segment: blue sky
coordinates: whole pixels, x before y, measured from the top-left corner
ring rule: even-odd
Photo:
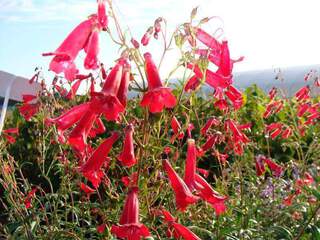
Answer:
[[[318,9],[320,5],[318,0],[308,0],[304,1],[294,0],[289,1],[267,0],[175,0],[148,1],[128,0],[114,0],[116,10],[117,10],[124,28],[129,27],[138,40],[145,30],[157,17],[162,16],[166,18],[172,30],[176,25],[188,19],[191,9],[196,6],[200,6],[199,15],[203,17],[208,16],[221,16],[225,31],[225,37],[229,40],[232,56],[237,57],[243,54],[247,59],[236,67],[236,71],[296,65],[314,64],[319,63],[320,42]],[[95,0],[0,0],[0,69],[22,76],[31,77],[34,67],[39,66],[45,70],[50,59],[41,57],[41,53],[55,50],[70,31],[75,26],[87,16],[96,10]],[[102,62],[109,64],[117,57],[117,53],[109,39],[104,35],[101,40],[102,44],[101,55]],[[160,56],[159,42],[153,42],[147,50]],[[166,60],[163,71],[168,70],[177,57],[174,53]],[[210,23],[207,28],[208,32],[215,29],[215,23]]]

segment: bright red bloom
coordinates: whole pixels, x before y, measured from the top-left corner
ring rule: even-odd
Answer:
[[[75,149],[80,152],[84,152],[85,148],[87,144],[87,138],[89,134],[98,115],[92,111],[89,109],[80,120],[77,125],[72,131],[69,136],[68,141],[69,144]]]
[[[210,149],[214,146],[218,139],[218,136],[216,135],[210,135],[212,136],[208,136],[206,142],[202,145],[201,149],[205,152]]]
[[[306,87],[303,87],[296,92],[295,96],[297,100],[298,101],[305,100],[309,98],[310,98],[310,87],[308,86],[304,86]]]
[[[276,89],[278,88],[274,87],[269,91],[268,95],[269,94],[270,101],[271,100],[273,100],[276,95],[278,90]]]
[[[80,188],[83,192],[87,194],[87,196],[89,196],[96,191],[94,190],[96,189],[93,189],[87,185],[81,182],[80,184]]]
[[[201,81],[201,79],[197,78],[199,77],[195,75],[191,77],[187,82],[184,88],[185,91],[188,92],[192,90],[196,90],[199,85],[200,85]]]
[[[100,26],[102,29],[106,29],[108,26],[108,18],[106,14],[106,1],[104,0],[98,0],[98,19]]]
[[[59,136],[59,140],[62,144],[63,143],[65,142],[65,138],[63,134],[65,130],[71,127],[77,122],[81,119],[81,118],[89,108],[89,104],[88,103],[84,103],[74,107],[60,116],[56,118],[47,118],[45,122],[47,124],[45,125],[55,124],[57,128]]]
[[[132,187],[129,191],[127,196],[122,214],[118,225],[113,225],[111,229],[112,234],[116,235],[118,238],[122,238],[130,240],[139,240],[143,237],[147,237],[151,235],[147,227],[139,221],[139,208],[138,191],[138,187]]]
[[[127,101],[127,97],[128,89],[130,81],[130,66],[129,64],[125,64],[123,70],[121,81],[117,95],[118,98],[120,102],[123,106],[124,107],[126,107]]]
[[[106,161],[107,160],[111,160],[107,158],[108,155],[111,149],[113,144],[115,143],[119,136],[118,132],[113,132],[111,136],[102,142],[99,146],[85,163],[85,164],[81,166],[81,171],[82,173],[89,172],[95,172],[99,170]]]
[[[16,140],[14,136],[11,135],[19,135],[19,129],[17,128],[8,128],[10,129],[6,129],[2,131],[3,135],[7,140],[10,144],[12,144],[16,142]]]
[[[169,230],[172,230],[168,232],[168,237],[172,237],[171,234],[172,236],[171,232],[173,232],[173,235],[175,239],[180,239],[182,238],[186,240],[199,240],[201,239],[197,236],[190,230],[186,227],[178,223],[177,224],[177,219],[173,217],[171,213],[164,209],[161,209],[161,212],[163,216],[169,227]]]
[[[145,33],[142,38],[141,40],[141,44],[144,46],[147,46],[148,45],[152,35],[154,29],[152,28],[154,27],[150,27]]]
[[[217,71],[218,74],[220,74],[225,77],[229,77],[232,73],[232,66],[231,62],[229,49],[228,47],[228,43],[227,41],[223,41],[221,47],[221,57],[219,67]]]
[[[155,113],[162,112],[163,108],[173,108],[176,104],[176,98],[172,93],[170,88],[163,87],[162,83],[160,79],[159,73],[150,53],[145,53],[144,56],[145,60],[145,64],[146,74],[148,81],[148,92],[144,94],[143,98],[140,104],[143,107],[147,107],[151,113]]]
[[[200,187],[195,180],[196,168],[197,148],[196,150],[195,140],[193,139],[188,139],[187,144],[188,144],[187,153],[187,157],[186,161],[185,170],[184,181],[191,191],[193,191],[197,189],[201,189],[201,185]]]
[[[184,138],[184,134],[182,130],[181,126],[179,122],[175,116],[173,116],[173,118],[171,120],[171,127],[173,131],[174,134],[172,136],[170,140],[171,143],[173,143],[177,137],[180,140]]]
[[[175,193],[176,203],[178,209],[182,211],[186,209],[188,205],[197,202],[199,198],[193,195],[190,190],[186,184],[179,176],[172,167],[168,160],[163,160],[163,165],[164,169],[167,174],[172,187]]]
[[[269,168],[273,173],[274,176],[279,177],[280,177],[283,171],[283,168],[279,165],[270,159],[269,158],[265,158],[265,161]]]
[[[99,114],[103,113],[107,120],[114,121],[118,119],[120,113],[125,111],[124,107],[119,100],[117,96],[121,82],[123,71],[123,67],[126,63],[126,60],[121,58],[114,67],[109,74],[100,93],[94,93],[90,102],[92,109]]]
[[[136,157],[135,159],[134,148],[133,137],[134,129],[132,124],[129,124],[126,129],[125,132],[125,138],[122,151],[118,157],[119,161],[121,161],[122,165],[128,167],[134,166],[137,162]]]
[[[87,69],[97,69],[99,66],[98,62],[99,46],[99,33],[98,29],[94,30],[93,30],[89,38],[86,50],[87,55],[84,61],[84,67]]]
[[[302,117],[309,109],[311,107],[311,103],[309,102],[305,103],[303,103],[299,105],[298,106],[297,115],[298,117]]]
[[[89,19],[82,22],[72,31],[58,48],[55,52],[47,53],[43,54],[43,56],[50,56],[55,55],[51,62],[49,68],[53,71],[58,74],[64,72],[66,78],[71,81],[73,80],[78,71],[74,63],[74,61],[80,51],[84,48],[88,41],[88,39],[97,20],[97,15],[92,15]]]
[[[31,202],[34,197],[35,197],[35,193],[37,192],[38,188],[36,187],[34,188],[32,188],[32,189],[27,195],[24,201],[24,204],[27,209],[31,208],[32,206]]]
[[[94,123],[93,128],[92,127],[89,133],[89,135],[92,139],[93,138],[98,134],[101,134],[105,132],[106,130],[106,129],[103,122],[100,117],[98,119],[97,117]]]
[[[39,103],[35,102],[30,103],[38,97],[31,95],[23,95],[23,103],[22,105],[18,107],[20,114],[24,117],[26,121],[30,121],[33,116],[38,113],[39,109]]]
[[[215,209],[216,215],[219,215],[225,212],[226,211],[225,200],[228,198],[225,196],[223,196],[214,190],[208,182],[198,174],[195,174],[195,179],[197,183],[201,188],[201,189],[198,188],[199,193],[198,193],[201,198],[207,202]]]
[[[284,140],[285,139],[289,138],[292,134],[292,129],[290,127],[286,127],[286,129],[282,132],[281,136]]]
[[[221,52],[222,48],[222,44],[216,40],[216,39],[206,32],[200,28],[194,28],[196,38],[208,47],[215,50],[219,52]]]
[[[137,172],[133,172],[130,176],[126,176],[121,178],[122,183],[127,187],[134,186],[136,186],[138,182],[138,174]]]
[[[206,179],[209,175],[209,171],[205,169],[201,168],[196,168],[197,172],[198,172],[204,176]]]
[[[98,225],[96,228],[97,232],[101,234],[105,231],[106,225],[107,224],[100,224],[102,225]]]
[[[219,121],[219,120],[214,117],[210,117],[212,118],[209,118],[205,125],[201,128],[200,133],[204,136],[206,135],[208,130],[213,126],[218,126],[220,122]]]

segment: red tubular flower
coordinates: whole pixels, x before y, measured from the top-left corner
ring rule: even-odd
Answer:
[[[186,240],[199,240],[201,239],[197,236],[190,230],[186,227],[178,223],[177,224],[177,219],[173,217],[171,213],[164,209],[161,209],[161,212],[170,229],[169,230],[173,229],[172,230],[175,239],[180,239],[182,238]],[[169,236],[167,237],[171,237],[172,233],[171,235],[171,231],[169,231]]]
[[[134,151],[133,136],[134,129],[132,124],[129,124],[126,129],[125,132],[125,138],[122,151],[118,157],[119,161],[121,161],[122,165],[128,167],[134,166],[135,165],[137,161],[135,157]]]
[[[297,116],[300,117],[302,117],[308,110],[311,106],[311,103],[309,102],[305,103],[303,103],[299,105],[298,106]]]
[[[303,87],[296,92],[295,96],[298,102],[299,101],[305,100],[309,98],[310,98],[310,87],[308,86],[304,86],[306,87]]]
[[[204,176],[206,179],[209,175],[209,171],[205,169],[201,168],[196,168],[197,172],[198,172]]]
[[[87,185],[81,182],[80,184],[80,188],[83,192],[87,194],[88,197],[95,192],[95,189],[93,189]]]
[[[276,89],[278,88],[274,87],[269,91],[268,95],[269,94],[270,101],[271,100],[273,100],[276,95],[278,90]]]
[[[229,49],[228,47],[228,43],[227,41],[223,41],[221,47],[221,58],[218,70],[217,71],[218,74],[220,74],[225,77],[229,77],[232,73],[232,66],[231,62]]]
[[[36,96],[30,95],[23,95],[23,103],[22,105],[18,107],[18,109],[20,113],[25,119],[26,121],[30,121],[33,116],[39,111],[39,103],[35,102],[32,103],[30,102],[36,99]]]
[[[187,144],[188,144],[187,153],[187,157],[186,161],[185,170],[184,181],[191,191],[193,191],[197,189],[201,189],[201,185],[200,187],[195,180],[196,168],[197,148],[196,150],[195,140],[193,139],[188,139]]]
[[[58,74],[64,72],[66,78],[71,81],[73,80],[78,71],[75,66],[74,61],[78,54],[85,46],[96,22],[97,15],[92,15],[89,19],[82,22],[72,31],[58,48],[55,52],[47,53],[43,54],[43,56],[54,56],[50,64],[49,69]]]
[[[55,124],[58,130],[59,137],[59,141],[63,143],[64,141],[65,143],[65,139],[63,135],[64,131],[69,128],[74,124],[80,120],[81,118],[89,108],[89,104],[88,103],[84,103],[74,107],[60,116],[56,118],[46,118],[45,123],[48,127],[48,125]]]
[[[283,168],[279,165],[270,159],[269,158],[265,158],[265,162],[273,173],[274,176],[279,177],[280,177],[283,171]]]
[[[117,95],[118,98],[120,102],[123,106],[124,107],[126,107],[127,102],[127,98],[128,88],[130,81],[130,66],[129,64],[125,64],[123,70],[121,81]]]
[[[210,137],[209,135],[206,141],[201,148],[204,152],[205,152],[214,146],[218,139],[218,136],[216,135],[211,135]]]
[[[163,87],[162,83],[160,79],[159,73],[150,53],[145,53],[144,56],[145,60],[145,64],[146,74],[148,81],[148,92],[144,95],[142,100],[140,104],[143,107],[147,107],[151,113],[155,113],[162,112],[163,108],[173,108],[176,104],[176,98],[172,93],[170,88]]]
[[[122,105],[117,96],[121,82],[122,77],[123,67],[126,63],[125,59],[121,58],[111,71],[108,76],[100,93],[94,93],[92,97],[91,104],[91,108],[99,114],[103,113],[107,120],[115,121],[119,116],[119,114],[125,110],[124,106]]]
[[[86,51],[87,54],[85,59],[84,62],[84,67],[87,69],[97,69],[99,66],[98,62],[99,46],[99,33],[98,29],[94,29],[96,30],[93,30],[89,38]]]
[[[100,25],[100,26],[102,29],[106,29],[108,26],[108,18],[106,14],[106,5],[105,0],[98,0],[98,21]]]
[[[188,205],[197,202],[199,198],[193,195],[190,190],[186,184],[178,175],[172,167],[168,160],[163,160],[163,165],[164,169],[167,174],[170,181],[172,187],[175,193],[176,203],[178,209],[182,211],[186,209]]]
[[[215,119],[217,118],[212,117],[210,118],[209,118],[205,125],[201,128],[200,133],[204,136],[206,135],[208,130],[213,126],[218,126],[219,124],[219,120]]]
[[[198,187],[199,195],[200,197],[207,202],[215,209],[216,215],[219,215],[225,212],[226,211],[225,200],[228,198],[225,196],[223,196],[214,190],[208,182],[198,174],[195,174],[195,179],[197,183],[201,188],[200,190]]]
[[[199,77],[195,75],[191,77],[187,82],[184,88],[185,91],[188,92],[192,90],[192,91],[197,89],[201,82],[199,78],[197,78]]]
[[[195,34],[196,38],[208,47],[217,51],[221,52],[222,48],[222,47],[221,43],[216,40],[216,39],[200,28],[194,28],[195,32]]]
[[[288,127],[282,132],[281,136],[284,140],[285,139],[289,138],[292,134],[292,129],[289,127]]]
[[[142,38],[141,40],[141,44],[144,46],[147,46],[148,45],[152,35],[154,29],[152,28],[154,27],[150,27],[145,33]]]
[[[136,186],[138,182],[138,172],[134,172],[129,176],[125,176],[121,178],[122,183],[127,187],[134,186]]]
[[[139,240],[143,237],[147,237],[151,235],[147,227],[139,221],[139,208],[138,191],[138,187],[132,187],[129,191],[127,196],[122,214],[118,225],[113,225],[111,229],[112,234],[116,235],[118,238],[122,238],[130,240]]]
[[[100,117],[98,119],[97,117],[94,123],[94,127],[90,130],[89,135],[92,139],[93,138],[98,134],[101,134],[105,132],[106,130],[105,126],[104,126],[103,122]]]
[[[170,141],[172,144],[177,137],[179,138],[177,139],[183,139],[184,135],[184,134],[181,130],[181,126],[179,122],[175,116],[173,116],[173,118],[171,120],[171,127],[173,131],[174,134],[173,135],[170,140]]]
[[[35,197],[35,193],[37,192],[38,188],[36,187],[34,188],[32,188],[32,189],[27,195],[24,201],[24,204],[27,209],[31,208],[32,206],[31,202],[34,197]]]
[[[92,128],[95,121],[98,116],[97,114],[89,109],[80,120],[77,125],[72,131],[69,136],[68,141],[69,144],[75,149],[81,153],[84,152],[85,148],[87,144],[87,138]]]
[[[16,142],[16,140],[14,136],[11,135],[19,135],[19,129],[17,128],[8,128],[10,129],[6,129],[2,131],[3,135],[7,140],[10,144],[12,144]]]
[[[111,136],[102,142],[99,146],[85,163],[85,164],[81,166],[81,171],[82,173],[89,172],[95,172],[99,170],[108,158],[107,157],[111,149],[113,144],[115,143],[119,136],[118,132],[113,132]]]
[[[217,100],[214,104],[214,106],[218,108],[222,111],[227,110],[229,108],[228,105],[227,101],[224,99],[219,99],[221,100]]]

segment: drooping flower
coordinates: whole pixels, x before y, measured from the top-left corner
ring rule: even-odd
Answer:
[[[87,69],[97,69],[99,66],[98,62],[99,46],[99,31],[100,30],[96,29],[94,30],[93,30],[88,40],[86,51],[87,54],[85,59],[84,62],[84,67]]]
[[[117,96],[121,82],[123,71],[123,67],[126,63],[125,59],[121,58],[117,63],[112,69],[107,78],[102,88],[101,92],[97,93],[94,93],[90,102],[91,107],[95,112],[99,114],[103,113],[107,120],[114,121],[119,118],[119,114],[125,110],[124,106],[122,105]]]
[[[113,132],[111,136],[103,141],[99,146],[93,153],[89,158],[81,167],[81,171],[82,173],[89,172],[94,172],[98,171],[107,160],[111,160],[107,158],[108,155],[113,145],[117,140],[119,136],[118,132]]]
[[[173,133],[174,133],[170,139],[170,142],[173,143],[177,137],[179,140],[183,139],[184,135],[184,134],[182,130],[181,126],[178,120],[174,115],[173,118],[171,120],[171,127],[173,131]]]
[[[132,187],[129,191],[127,196],[121,217],[118,225],[112,225],[111,232],[113,234],[120,238],[131,240],[139,240],[143,237],[147,237],[151,235],[147,227],[139,221],[139,208],[138,191],[138,187]]]
[[[125,138],[122,151],[118,157],[119,161],[121,161],[122,165],[128,167],[134,166],[135,165],[137,161],[135,157],[134,151],[134,147],[133,138],[134,129],[132,124],[129,124],[126,129],[125,132]]]
[[[218,52],[221,52],[222,46],[222,44],[212,36],[203,30],[204,29],[198,28],[194,28],[196,38],[204,44],[209,48],[210,48]]]
[[[184,181],[179,176],[172,167],[168,160],[163,160],[163,167],[168,176],[170,182],[173,189],[175,193],[176,203],[177,208],[182,211],[186,209],[188,205],[192,204],[198,201],[199,198],[192,194],[190,190]]]
[[[45,122],[46,126],[53,124],[55,124],[57,128],[59,137],[59,141],[64,144],[65,140],[64,131],[71,127],[81,119],[81,118],[89,108],[89,104],[88,103],[84,103],[70,109],[70,110],[66,112],[60,116],[56,118],[47,118]]]
[[[20,113],[25,119],[26,121],[30,121],[33,116],[38,113],[39,109],[39,105],[40,106],[38,102],[32,101],[36,99],[36,96],[30,95],[23,95],[23,104],[20,106],[18,106],[18,109]]]
[[[6,129],[2,131],[3,136],[5,137],[10,144],[12,144],[16,142],[16,140],[15,136],[19,135],[19,129],[17,128],[8,128],[10,129]]]
[[[141,40],[141,44],[144,46],[147,46],[148,45],[151,38],[152,34],[154,30],[153,27],[152,27],[148,28],[148,29],[143,36]]]
[[[106,14],[106,1],[104,0],[98,0],[98,9],[97,13],[98,17],[98,21],[100,25],[100,26],[102,29],[106,29],[108,26],[108,18]]]
[[[265,161],[269,168],[273,173],[274,176],[279,177],[280,177],[283,171],[283,168],[279,165],[270,159],[269,158],[265,158]]]
[[[184,181],[191,191],[195,191],[197,189],[201,189],[201,186],[198,185],[195,179],[196,171],[196,165],[197,151],[194,139],[188,139],[187,144],[188,145],[187,152],[187,157],[186,161],[185,170]]]
[[[296,92],[295,96],[298,102],[299,101],[305,100],[310,98],[310,88],[309,86],[305,86],[303,87]]]
[[[163,108],[173,108],[176,104],[176,98],[172,93],[170,88],[163,87],[160,77],[159,73],[150,53],[144,53],[145,62],[145,66],[146,74],[148,82],[148,92],[144,94],[143,98],[140,104],[143,107],[147,107],[151,113],[155,113],[162,112]]]
[[[84,49],[88,41],[90,35],[96,23],[97,19],[97,15],[92,15],[89,19],[82,22],[73,30],[56,50],[55,52],[45,53],[44,52],[43,56],[54,56],[51,62],[49,67],[51,71],[55,72],[57,74],[64,72],[65,77],[70,81],[73,80],[78,71],[74,63],[74,61],[81,50]]]
[[[174,218],[171,214],[171,213],[164,209],[161,209],[161,212],[164,217],[164,219],[168,225],[170,230],[172,230],[174,238],[177,239],[194,240],[200,240],[200,238],[190,230],[186,227],[181,224],[178,223],[176,218]],[[171,235],[171,232],[169,232],[169,235]],[[173,236],[169,236],[167,237],[171,237]]]
[[[87,143],[87,139],[95,121],[98,116],[98,115],[89,108],[87,111],[74,128],[71,132],[68,138],[68,144],[70,144],[73,148],[81,153],[85,150]]]
[[[92,127],[89,133],[89,135],[92,139],[93,138],[98,134],[101,134],[105,132],[106,130],[105,126],[104,126],[103,122],[99,116],[98,119],[97,117],[94,123],[93,128]]]
[[[82,182],[80,184],[80,188],[83,192],[87,194],[87,198],[88,197],[95,192],[95,189],[93,189],[87,185]]]
[[[218,126],[220,124],[219,120],[214,117],[210,117],[212,118],[209,118],[203,127],[201,128],[200,133],[204,136],[206,136],[209,129],[213,126]]]
[[[197,183],[201,188],[198,188],[198,194],[201,198],[207,202],[215,209],[216,215],[220,215],[226,211],[225,201],[227,200],[227,197],[222,195],[213,189],[209,183],[203,178],[198,174],[195,174],[195,179]]]
[[[123,70],[121,81],[117,95],[118,98],[120,102],[123,106],[124,107],[126,107],[127,101],[127,97],[128,89],[130,81],[130,66],[129,64],[125,64]]]

